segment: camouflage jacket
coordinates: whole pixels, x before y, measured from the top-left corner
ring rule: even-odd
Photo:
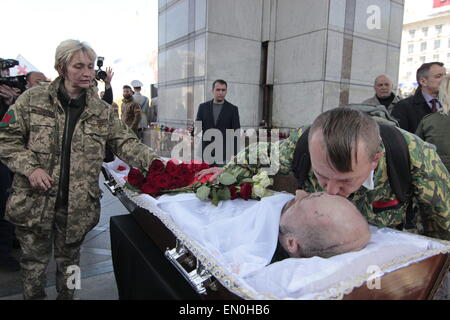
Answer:
[[[410,172],[412,177],[413,191],[412,197],[416,199],[420,207],[420,217],[424,235],[445,240],[450,240],[450,195],[449,174],[433,147],[416,136],[405,131],[401,130],[407,142],[410,154],[411,162]],[[278,169],[279,174],[288,174],[292,172],[292,162],[297,142],[303,131],[303,127],[291,133],[288,139],[275,142],[272,146],[266,142],[251,145],[243,150],[224,167],[224,172],[249,177],[257,173],[260,168],[270,164]],[[390,207],[374,210],[374,204],[387,204],[396,199],[388,180],[385,154],[380,160],[378,165],[374,172],[374,190],[369,190],[362,186],[355,192],[349,198],[366,218],[368,222],[379,227],[389,227],[393,228],[404,222],[406,215],[406,204],[396,207]],[[324,191],[311,169],[303,189],[309,192]],[[280,161],[274,166],[273,161]]]
[[[121,104],[122,116],[122,120],[127,126],[136,131],[138,129],[141,119],[141,109],[138,103],[132,98],[128,99],[123,99],[122,106]]]
[[[7,205],[6,218],[17,226],[32,228],[34,232],[50,234],[53,223],[55,204],[59,181],[62,142],[65,120],[65,115],[57,96],[57,90],[62,79],[58,78],[52,83],[26,90],[10,108],[7,115],[0,123],[0,160],[15,173],[12,189]],[[146,169],[156,156],[151,149],[139,142],[135,135],[118,117],[110,106],[100,99],[92,87],[86,94],[86,106],[75,127],[72,140],[69,185],[69,198],[66,238],[67,243],[80,241],[85,234],[98,223],[100,212],[99,175],[105,154],[105,146],[107,142],[115,154],[134,167]],[[43,168],[54,180],[51,188],[45,192],[32,188],[27,177],[37,168]]]

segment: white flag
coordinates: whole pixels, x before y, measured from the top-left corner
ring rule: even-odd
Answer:
[[[19,54],[16,59],[17,60],[19,61],[19,65],[15,66],[15,67],[10,69],[10,76],[22,75],[26,75],[28,72],[33,71],[40,71],[21,55]]]

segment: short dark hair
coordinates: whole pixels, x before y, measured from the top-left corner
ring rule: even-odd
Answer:
[[[125,85],[124,84],[123,89],[128,89],[132,90],[132,89],[129,85]]]
[[[227,83],[226,81],[221,79],[218,79],[214,81],[212,85],[212,89],[216,88],[215,87],[216,82],[217,83],[224,84],[227,88]]]
[[[36,74],[40,74],[45,75],[41,72],[37,71],[31,71],[27,73],[26,76],[26,81],[28,81],[29,83],[30,77],[31,75]]]
[[[427,63],[423,63],[417,70],[416,75],[416,80],[420,88],[420,79],[423,78],[427,78],[428,76],[429,71],[432,65],[437,65],[441,67],[442,67],[445,65],[441,62],[431,62]]]
[[[327,151],[328,161],[331,166],[340,172],[348,172],[352,171],[352,160],[353,154],[357,160],[357,148],[360,138],[366,145],[368,157],[372,160],[375,156],[381,143],[381,139],[378,125],[375,120],[365,113],[360,111],[344,107],[340,107],[327,111],[318,116],[313,123],[309,132],[308,143],[319,128],[322,132],[324,141],[324,147]]]

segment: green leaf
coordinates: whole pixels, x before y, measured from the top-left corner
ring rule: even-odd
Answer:
[[[202,186],[198,188],[196,192],[196,196],[201,200],[204,201],[208,200],[208,199],[210,192],[211,191],[209,187],[205,186]]]
[[[235,183],[236,181],[236,177],[229,173],[225,172],[220,175],[218,180],[219,180],[220,183],[224,185],[231,185]]]
[[[252,178],[247,178],[243,179],[241,182],[240,180],[240,184],[245,183],[253,183],[254,182]]]
[[[219,192],[215,189],[213,189],[211,190],[212,194],[212,201],[211,201],[214,206],[217,206],[220,201],[218,193]]]
[[[228,188],[226,187],[227,188],[219,189],[217,193],[219,200],[230,200],[231,198],[231,194]]]

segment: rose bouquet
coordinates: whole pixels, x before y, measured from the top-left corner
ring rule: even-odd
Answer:
[[[210,200],[216,207],[221,200],[233,200],[239,198],[246,200],[251,199],[259,199],[274,193],[267,189],[273,182],[264,170],[251,178],[243,178],[237,177],[229,173],[222,173],[216,181],[209,181],[210,175],[206,175],[202,179],[198,179],[194,176],[202,170],[209,168],[208,163],[192,161],[188,163],[171,160],[165,164],[160,160],[154,160],[149,167],[148,171],[144,173],[134,168],[130,169],[127,179],[127,187],[137,192],[148,194],[155,197],[164,194],[172,194],[194,192],[199,199],[205,201]]]

